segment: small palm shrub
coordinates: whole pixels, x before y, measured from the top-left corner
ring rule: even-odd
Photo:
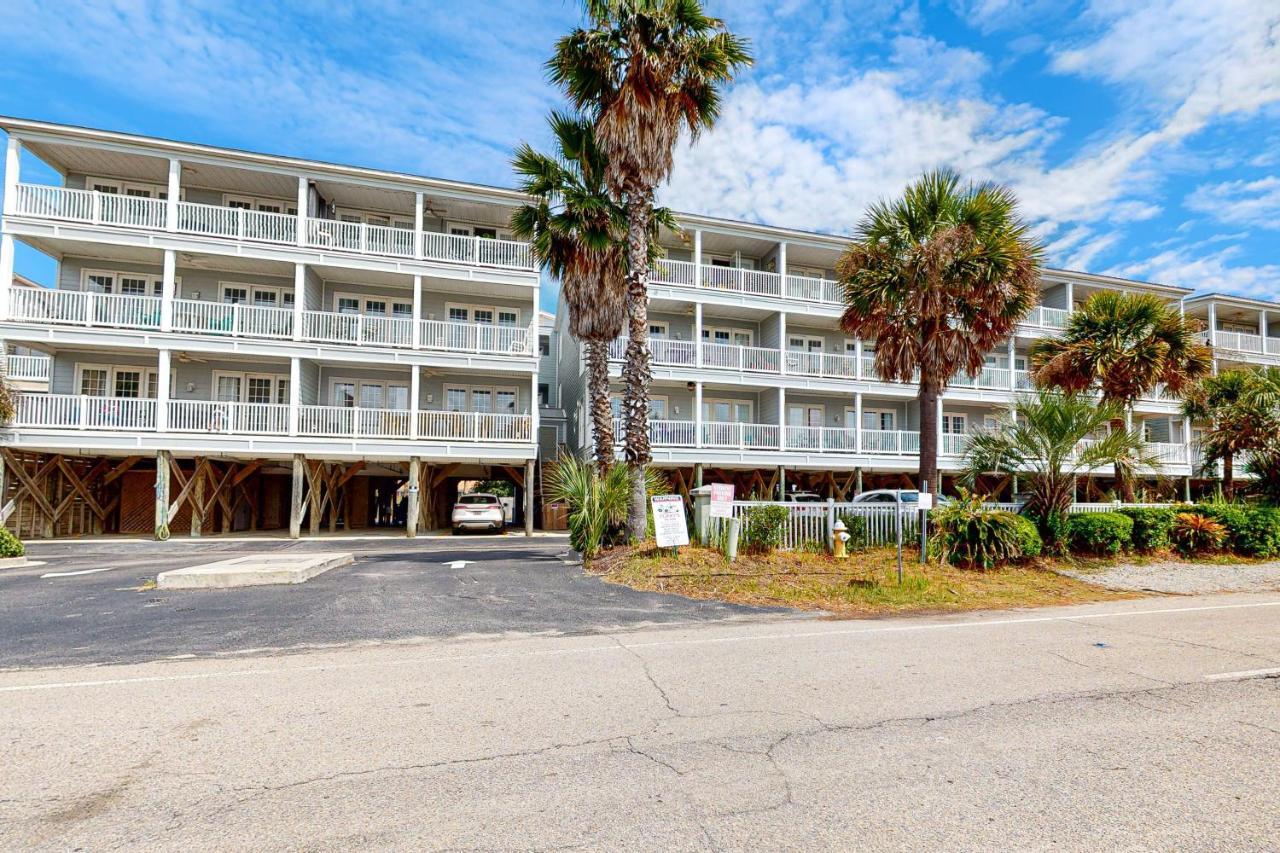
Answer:
[[[1022,556],[1018,526],[1020,517],[1008,511],[991,509],[984,506],[985,498],[961,489],[959,498],[932,511],[930,516],[935,528],[932,540],[933,549],[944,561],[960,567],[989,569]]]
[[[1029,518],[1019,515],[1015,519],[1014,526],[1021,558],[1025,560],[1040,557],[1044,549],[1043,541],[1035,523]]]
[[[771,553],[782,545],[785,528],[789,521],[790,515],[787,507],[772,505],[750,507],[743,513],[739,547],[746,553],[762,554]]]
[[[10,558],[21,557],[25,555],[25,546],[15,535],[6,529],[0,527],[0,558]]]
[[[625,542],[630,495],[629,471],[625,465],[613,464],[601,475],[592,461],[565,453],[547,468],[544,485],[551,500],[567,504],[570,541],[571,546],[589,560],[603,548]],[[665,493],[668,487],[666,480],[656,469],[647,469],[648,495]]]
[[[1195,509],[1196,513],[1219,523],[1226,529],[1227,543],[1235,552],[1245,556],[1258,557],[1269,557],[1280,555],[1280,509],[1266,506],[1255,506],[1223,502],[1198,505]]]
[[[1170,536],[1174,545],[1182,556],[1191,556],[1220,550],[1227,539],[1227,530],[1225,526],[1214,520],[1198,513],[1178,513]]]
[[[1148,553],[1168,548],[1170,544],[1170,533],[1175,523],[1176,513],[1171,507],[1131,507],[1119,509],[1120,513],[1133,520],[1132,547],[1137,551]]]
[[[1070,517],[1068,524],[1068,534],[1071,547],[1078,552],[1103,556],[1114,556],[1131,545],[1134,522],[1128,516],[1112,512],[1103,513],[1081,513]]]

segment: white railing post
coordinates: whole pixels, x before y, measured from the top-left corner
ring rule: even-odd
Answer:
[[[476,411],[472,413],[472,437],[474,440],[478,440],[480,435],[479,425],[480,421],[480,412]]]
[[[180,188],[181,162],[176,158],[169,158],[168,165],[167,194],[165,212],[166,230],[170,232],[177,232],[178,206]]]
[[[787,450],[787,442],[786,437],[788,429],[787,422],[786,388],[779,388],[778,430],[778,447],[779,451],[783,451]]]
[[[157,389],[155,426],[158,432],[166,432],[169,424],[169,418],[171,355],[169,349],[159,349],[158,354]]]
[[[307,209],[309,197],[309,188],[307,179],[299,175],[298,180],[296,205],[297,209],[296,228],[296,245],[301,246],[305,245],[307,226]],[[300,294],[295,290],[295,301],[301,302]]]
[[[359,414],[362,409],[358,406],[353,406],[350,410],[352,414],[352,420],[351,433],[353,438],[360,438],[360,424],[361,420]]]
[[[422,294],[422,275],[413,275],[413,283],[411,345],[412,349],[421,349]],[[418,193],[417,221],[420,227],[421,221],[421,208],[422,194]],[[415,245],[421,246],[419,241],[415,238]],[[417,255],[421,257],[421,250]]]
[[[91,222],[96,225],[100,223],[101,219],[101,207],[102,197],[101,193],[95,190],[92,195],[91,200]]]
[[[160,330],[166,332],[172,331],[173,325],[174,303],[176,276],[176,252],[171,249],[165,249],[163,255],[163,268],[161,300]]]
[[[411,376],[409,408],[410,423],[409,428],[409,440],[416,440],[419,436],[419,426],[418,422],[420,386],[420,366],[414,363],[411,367]]]
[[[480,237],[477,235],[472,237],[472,246],[473,258],[471,259],[473,263],[479,263],[480,255]]]
[[[235,208],[236,214],[236,236],[238,240],[244,240],[244,220],[245,208]]]
[[[304,315],[306,288],[306,265],[298,262],[295,266],[294,287],[294,302],[292,310],[292,340],[297,341],[303,340]]]
[[[87,326],[93,326],[96,316],[96,293],[92,291],[87,291],[84,303],[85,311],[84,324]]]
[[[359,253],[367,253],[367,238],[368,228],[367,223],[361,222],[359,225]]]
[[[297,436],[299,429],[301,389],[300,390],[301,372],[300,358],[295,356],[290,358],[290,376],[288,420],[288,432],[290,436]]]
[[[414,241],[414,250],[413,257],[421,260],[424,256],[423,246],[424,242],[424,216],[423,212],[424,194],[420,191],[415,193],[415,214],[413,243]],[[419,314],[415,308],[415,320]]]
[[[90,398],[85,395],[80,395],[78,409],[78,430],[86,430],[88,409],[87,402]]]

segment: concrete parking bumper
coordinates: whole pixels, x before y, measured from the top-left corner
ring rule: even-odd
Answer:
[[[332,552],[285,554],[276,552],[244,556],[160,573],[157,577],[157,587],[161,589],[214,589],[273,584],[301,584],[331,569],[352,564],[354,560],[352,553]]]

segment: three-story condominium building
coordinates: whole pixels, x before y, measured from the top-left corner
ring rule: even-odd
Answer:
[[[670,470],[677,487],[716,481],[736,482],[741,493],[778,496],[800,490],[842,498],[868,487],[911,485],[918,463],[920,415],[915,385],[880,381],[875,372],[875,341],[856,339],[839,331],[843,294],[832,270],[848,238],[682,215],[682,232],[662,234],[666,257],[657,263],[651,277],[649,315],[653,365],[650,437],[655,463]],[[1029,390],[1028,349],[1035,339],[1061,332],[1073,310],[1096,292],[1111,290],[1153,293],[1203,319],[1220,365],[1280,360],[1280,307],[1218,295],[1189,300],[1189,289],[1048,268],[1042,276],[1041,301],[1010,338],[986,357],[986,366],[975,379],[963,375],[952,382],[939,404],[940,462],[948,488],[959,469],[969,435],[994,426],[1020,394]],[[1201,473],[1196,427],[1180,415],[1180,402],[1158,391],[1136,405],[1132,416],[1162,468],[1151,480],[1184,493]],[[571,443],[585,448],[590,440],[580,352],[570,343],[560,372]],[[1082,493],[1107,487],[1111,471],[1099,471],[1082,486]],[[616,381],[626,343],[619,340],[612,353]],[[1007,477],[986,487],[1012,490],[1014,483]]]
[[[17,119],[1,119],[8,135],[0,271],[0,325],[17,412],[3,435],[4,520],[24,536],[120,531],[207,532],[288,527],[295,537],[305,530],[444,524],[457,481],[498,475],[532,488],[539,429],[539,275],[527,244],[509,239],[508,214],[524,197],[511,191],[414,176]],[[18,286],[12,270],[18,241],[57,259],[55,288]],[[57,174],[56,183],[34,177],[36,159]]]

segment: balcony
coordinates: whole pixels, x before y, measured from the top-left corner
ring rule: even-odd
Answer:
[[[415,321],[411,318],[315,311],[301,311],[301,331],[295,336],[295,314],[292,309],[246,304],[174,299],[172,331],[220,337],[294,340],[315,343],[532,357],[537,333],[532,327],[417,320],[418,340],[414,340]],[[158,298],[72,291],[23,288],[10,292],[10,319],[16,322],[156,331],[162,328],[162,300]]]
[[[178,201],[173,231],[185,234],[242,241],[301,246],[371,256],[435,261],[533,272],[537,269],[528,243],[414,230]],[[168,203],[163,200],[25,183],[18,185],[14,213],[18,216],[163,231],[168,229]],[[303,239],[299,240],[300,222]]]
[[[785,298],[838,306],[843,304],[842,296],[843,288],[838,282],[793,275],[783,276],[777,273],[704,264],[700,268],[692,262],[661,259],[654,264],[650,279],[655,283],[706,290],[741,293],[760,297]]]
[[[298,407],[296,433],[290,430],[290,405],[205,401],[172,400],[167,403],[165,433],[213,434],[231,436],[297,436],[392,440],[453,440],[483,442],[525,443],[532,441],[532,416],[473,412],[417,411],[400,410],[304,405]],[[127,431],[158,431],[158,402],[153,399],[122,398],[32,393],[16,394],[16,412],[11,426],[18,428]]]
[[[1065,329],[1069,320],[1070,314],[1069,310],[1042,306],[1036,306],[1020,324],[1024,327],[1056,331]]]
[[[5,375],[8,379],[16,381],[45,382],[49,380],[52,360],[50,356],[38,355],[7,355],[5,365]]]
[[[1218,349],[1247,354],[1262,354],[1280,356],[1280,337],[1275,337],[1220,330],[1200,332],[1200,341]]]

